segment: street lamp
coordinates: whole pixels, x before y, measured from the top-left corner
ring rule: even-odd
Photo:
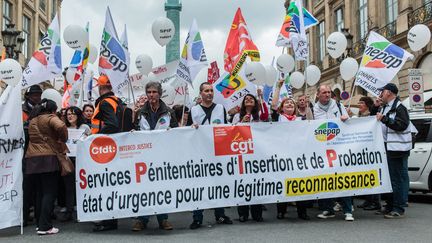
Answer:
[[[6,25],[7,28],[1,32],[3,40],[3,44],[6,49],[6,56],[9,58],[18,59],[19,55],[21,52],[22,45],[25,40],[24,38],[20,37],[21,31],[15,29],[15,24],[11,23],[10,23]]]

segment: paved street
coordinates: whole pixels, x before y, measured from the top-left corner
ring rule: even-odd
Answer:
[[[341,213],[334,219],[322,220],[314,217],[319,211],[315,208],[308,211],[313,220],[306,222],[296,218],[295,207],[289,207],[288,219],[277,221],[275,205],[266,205],[267,209],[264,213],[265,222],[259,223],[252,221],[240,224],[235,208],[227,209],[227,214],[234,219],[234,225],[215,225],[213,219],[211,211],[206,211],[204,226],[198,230],[192,231],[188,227],[192,220],[192,213],[179,213],[170,215],[170,220],[176,228],[172,231],[165,231],[157,229],[156,218],[152,218],[148,229],[138,233],[130,231],[132,219],[120,219],[119,230],[101,233],[91,233],[91,223],[70,223],[66,224],[55,223],[61,230],[58,235],[41,237],[35,234],[33,225],[26,227],[23,236],[19,236],[19,228],[12,228],[0,231],[0,242],[117,242],[136,242],[140,241],[163,242],[289,242],[343,242],[359,240],[363,242],[432,242],[432,195],[415,194],[410,196],[410,202],[406,218],[395,220],[385,219],[381,216],[377,216],[373,212],[356,209],[354,213],[355,222],[345,222]],[[361,200],[356,200],[356,204],[360,204]]]

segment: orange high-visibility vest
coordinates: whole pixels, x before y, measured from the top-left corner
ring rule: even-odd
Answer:
[[[92,134],[96,134],[100,132],[101,127],[103,126],[104,122],[96,118],[100,111],[100,107],[101,103],[105,101],[109,103],[113,108],[115,113],[117,112],[118,103],[118,98],[114,96],[110,96],[100,101],[96,107],[93,115],[91,121],[91,132]]]

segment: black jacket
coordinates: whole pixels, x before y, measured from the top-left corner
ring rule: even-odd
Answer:
[[[160,104],[159,108],[156,112],[156,119],[152,123],[151,114],[152,111],[149,102],[146,102],[144,105],[137,113],[135,126],[139,129],[139,120],[143,117],[146,119],[149,124],[151,128],[151,130],[154,130],[157,120],[163,116],[169,114],[170,118],[170,128],[174,128],[179,126],[175,114],[175,112],[170,108],[161,100],[159,100]]]
[[[120,123],[116,114],[113,108],[108,102],[104,102],[104,100],[108,97],[115,96],[113,92],[109,92],[101,96],[96,100],[95,105],[96,106],[100,104],[99,108],[99,112],[95,118],[98,119],[104,123],[104,124],[101,129],[100,128],[99,134],[112,134],[121,132],[121,130]]]

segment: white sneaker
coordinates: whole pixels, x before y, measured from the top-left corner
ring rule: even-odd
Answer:
[[[354,221],[354,218],[352,214],[350,213],[345,213],[345,221]]]
[[[333,208],[334,211],[337,212],[342,211],[342,206],[338,203],[336,202],[335,206]]]
[[[52,228],[46,231],[39,231],[38,229],[37,234],[40,235],[49,235],[56,234],[60,231],[58,230],[60,229],[53,227]]]
[[[318,218],[324,219],[331,218],[335,217],[335,214],[328,211],[323,211],[322,213],[317,215]]]

